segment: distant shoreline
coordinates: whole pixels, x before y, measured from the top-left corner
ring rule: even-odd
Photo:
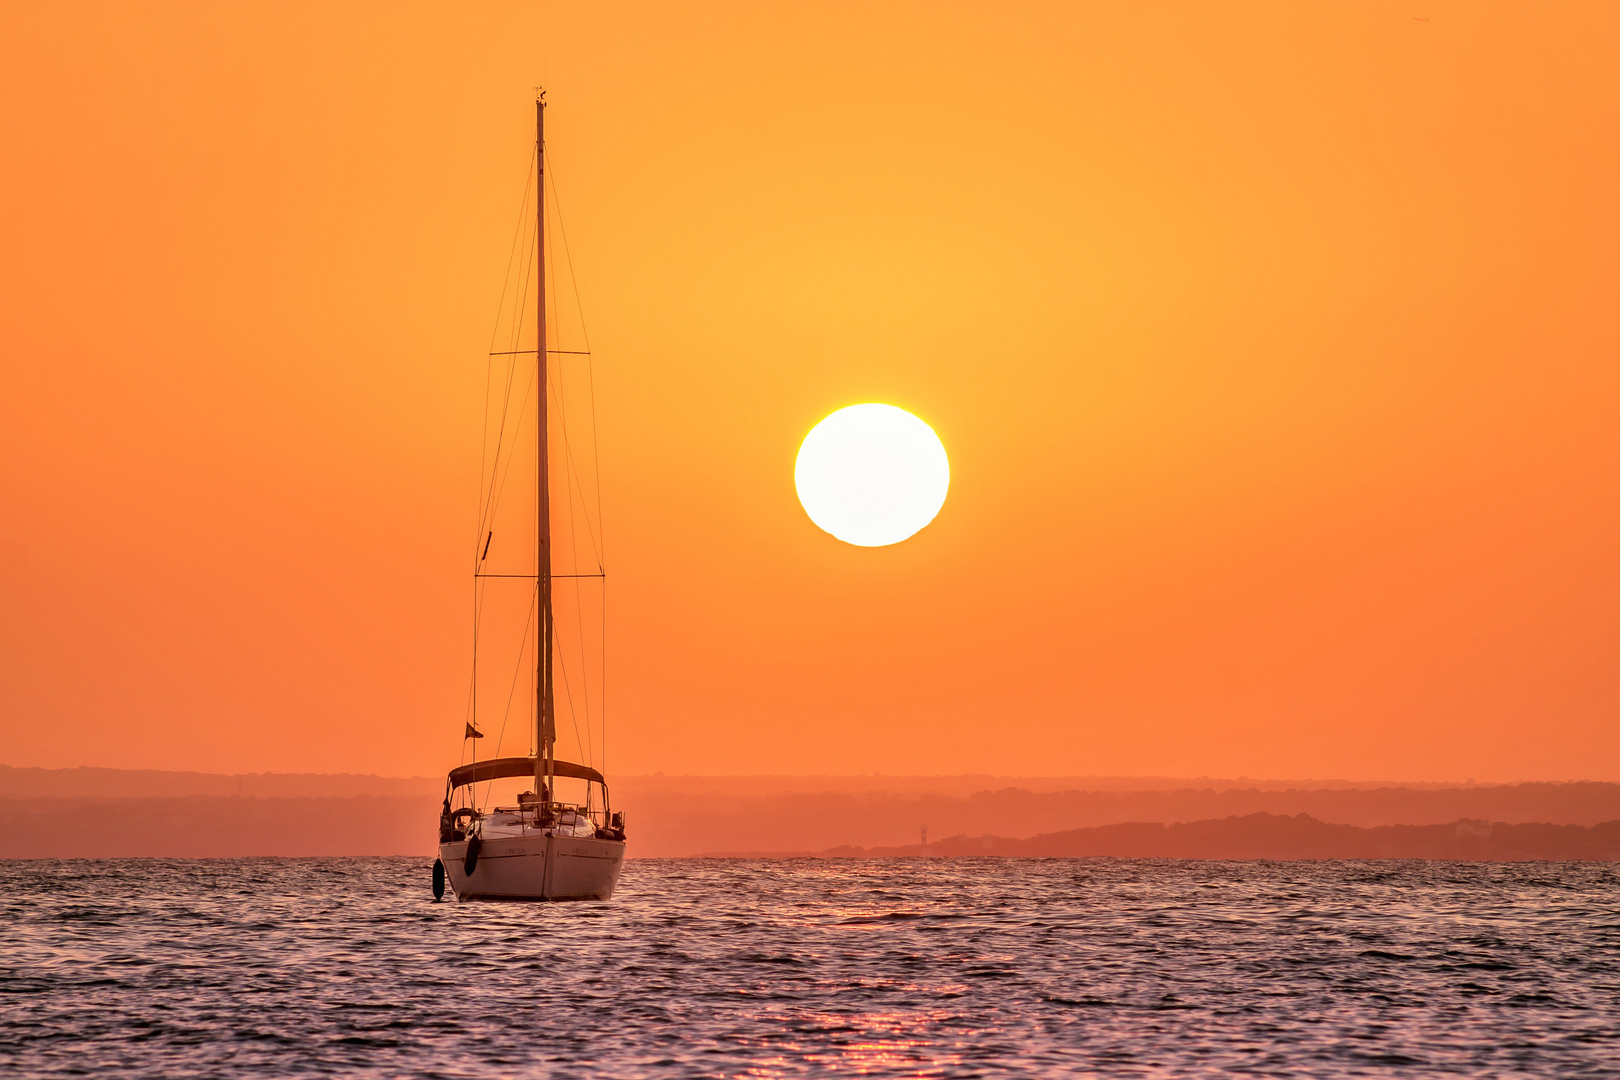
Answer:
[[[1459,820],[1443,824],[1363,827],[1322,822],[1305,815],[1256,814],[1178,823],[1134,822],[1062,831],[1025,838],[955,835],[927,844],[875,847],[841,846],[815,851],[753,850],[666,857],[719,860],[999,858],[1109,858],[1193,861],[1321,861],[1410,860],[1448,862],[1620,862],[1620,819],[1589,826]],[[414,803],[401,806],[394,800],[230,800],[202,799],[123,801],[26,808],[14,800],[0,800],[0,860],[194,859],[429,856]],[[356,818],[373,824],[371,832],[320,832],[323,823]],[[89,825],[66,835],[54,828],[67,820]]]
[[[1410,860],[1455,862],[1620,861],[1620,819],[1590,826],[1464,820],[1428,826],[1396,825],[1367,828],[1321,822],[1302,814],[1290,817],[1261,813],[1251,815],[1171,824],[1139,822],[1079,829],[1021,839],[992,836],[951,836],[930,844],[883,848],[844,847],[804,853],[710,853],[707,858],[801,858],[846,859],[995,857],[1000,858],[1110,858],[1204,861],[1281,861]]]
[[[1385,857],[1510,858],[1609,858],[1603,836],[1515,834],[1520,827],[1593,829],[1620,820],[1620,784],[1588,782],[1456,786],[1284,787],[1143,778],[1140,786],[1044,787],[1041,782],[999,777],[895,778],[872,777],[722,778],[621,776],[612,786],[613,806],[628,814],[630,857],[887,857],[921,853],[922,829],[929,830],[928,854],[1048,856],[1066,854],[1207,858]],[[0,858],[63,858],[431,855],[444,783],[442,779],[270,774],[237,776],[106,769],[34,770],[0,767]],[[1442,835],[1462,827],[1492,830],[1489,845]],[[1377,829],[1441,830],[1417,835]],[[1283,826],[1303,815],[1313,826]],[[1249,820],[1246,826],[1208,824]]]

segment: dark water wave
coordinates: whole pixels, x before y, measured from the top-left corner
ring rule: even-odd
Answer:
[[[1599,864],[1187,863],[1106,860],[678,861],[629,863],[614,903],[561,905],[431,904],[423,860],[0,862],[0,1070],[20,1075],[578,1077],[1361,1075],[1620,1076],[1620,871]]]

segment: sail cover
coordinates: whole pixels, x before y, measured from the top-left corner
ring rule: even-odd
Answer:
[[[499,779],[535,775],[536,760],[533,756],[496,758],[473,763],[456,768],[449,773],[449,783],[452,788]],[[553,763],[554,774],[558,777],[573,778],[605,784],[604,778],[597,770],[581,765],[556,759]]]

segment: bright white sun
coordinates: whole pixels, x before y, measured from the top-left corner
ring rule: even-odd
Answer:
[[[949,482],[949,463],[942,442],[926,423],[901,408],[876,403],[853,405],[834,412],[817,424],[804,439],[795,466],[795,481],[799,499],[814,524],[835,537],[853,545],[873,547],[899,543],[932,522],[945,501]]]

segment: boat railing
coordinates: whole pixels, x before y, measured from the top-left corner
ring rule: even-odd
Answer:
[[[473,809],[464,812],[469,819],[468,824],[489,819],[497,815],[509,815],[511,819],[501,824],[518,825],[525,831],[554,827],[559,823],[570,823],[570,819],[587,822],[599,830],[609,830],[615,827],[615,818],[622,822],[623,813],[615,814],[604,808],[583,804],[554,801],[543,803],[526,800],[515,806],[496,806],[481,810]]]

